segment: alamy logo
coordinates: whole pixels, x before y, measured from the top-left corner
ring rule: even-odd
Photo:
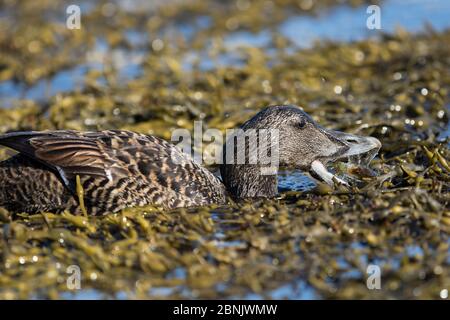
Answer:
[[[371,5],[367,7],[366,13],[371,15],[366,19],[366,25],[368,29],[372,30],[377,29],[381,29],[381,8],[377,5]]]
[[[79,266],[77,265],[71,265],[67,267],[66,271],[69,276],[68,276],[66,281],[66,285],[69,290],[77,290],[81,289],[81,271]]]
[[[66,10],[66,14],[68,15],[66,19],[66,27],[71,30],[76,29],[80,29],[81,27],[81,10],[79,6],[77,5],[69,5]]]
[[[370,276],[368,276],[366,284],[368,289],[371,290],[375,290],[373,289],[380,290],[381,288],[381,270],[379,266],[377,265],[372,265],[372,264],[367,266],[366,273]]]
[[[208,129],[203,133],[201,121],[194,121],[194,136],[193,140],[189,130],[185,129],[177,129],[172,132],[171,140],[181,152],[192,157],[195,162],[200,164],[204,163],[208,165],[217,164],[246,164],[257,165],[261,167],[261,174],[266,175],[274,175],[278,169],[279,163],[279,130],[275,129],[251,129],[247,130],[237,129],[226,129],[225,140],[221,131],[217,129]],[[182,163],[187,160],[183,155],[173,153],[172,160],[177,163]],[[203,146],[203,141],[207,141],[207,146]]]

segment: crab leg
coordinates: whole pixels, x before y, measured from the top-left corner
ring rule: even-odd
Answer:
[[[348,183],[329,172],[325,166],[324,167],[323,163],[318,160],[316,160],[312,162],[311,166],[311,170],[315,172],[320,178],[328,184],[334,187],[334,183],[336,182],[343,185],[348,186]]]

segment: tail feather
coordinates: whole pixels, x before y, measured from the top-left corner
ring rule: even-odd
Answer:
[[[45,132],[27,131],[23,131],[21,132],[13,132],[0,135],[0,145],[7,147],[29,156],[33,156],[34,154],[33,148],[30,147],[29,143],[30,139],[35,138],[33,137],[46,135],[49,134]]]

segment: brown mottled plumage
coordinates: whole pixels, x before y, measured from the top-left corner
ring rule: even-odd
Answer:
[[[223,203],[225,199],[225,187],[211,172],[195,163],[177,148],[160,138],[126,131],[111,131],[96,132],[57,131],[41,132],[18,132],[0,136],[0,143],[18,151],[20,153],[0,164],[0,175],[2,183],[0,187],[0,204],[13,211],[37,212],[45,210],[54,211],[69,210],[78,211],[78,198],[76,194],[76,176],[79,175],[84,189],[84,200],[89,213],[96,214],[107,212],[115,212],[127,207],[154,204],[169,208],[182,206],[205,205],[213,203]]]
[[[14,212],[69,211],[80,213],[79,198],[76,192],[76,179],[78,175],[84,191],[83,199],[88,212],[94,215],[120,211],[127,207],[147,205],[151,204],[169,208],[207,205],[214,203],[225,203],[227,193],[235,198],[264,197],[273,197],[277,190],[277,173],[261,175],[261,166],[253,164],[222,164],[221,169],[223,183],[208,170],[195,162],[173,145],[160,138],[132,132],[111,130],[96,132],[67,131],[15,132],[0,135],[0,145],[19,151],[17,155],[0,163],[0,205]],[[288,166],[311,172],[328,183],[333,184],[336,178],[323,167],[326,163],[338,159],[368,152],[373,156],[380,147],[379,141],[374,138],[357,136],[324,129],[315,123],[306,113],[294,106],[272,106],[260,112],[242,126],[243,132],[252,129],[277,129],[279,133],[279,166]],[[250,147],[247,141],[244,150],[247,155]],[[227,151],[224,147],[224,158]]]

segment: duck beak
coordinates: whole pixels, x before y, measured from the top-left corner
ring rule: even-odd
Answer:
[[[378,152],[381,147],[381,142],[377,139],[373,137],[364,136],[360,136],[337,131],[327,130],[329,134],[333,136],[337,140],[342,143],[344,147],[340,149],[336,155],[335,161],[340,159],[347,158],[351,160],[357,160],[358,163],[368,164],[375,156]]]
[[[322,129],[331,141],[332,141],[338,146],[336,152],[322,160],[316,159],[311,164],[311,170],[310,172],[332,186],[336,183],[348,186],[348,183],[330,172],[326,167],[326,162],[333,162],[342,159],[347,159],[351,162],[366,166],[368,165],[378,152],[381,147],[381,143],[378,139],[371,137],[360,136],[332,130]]]

